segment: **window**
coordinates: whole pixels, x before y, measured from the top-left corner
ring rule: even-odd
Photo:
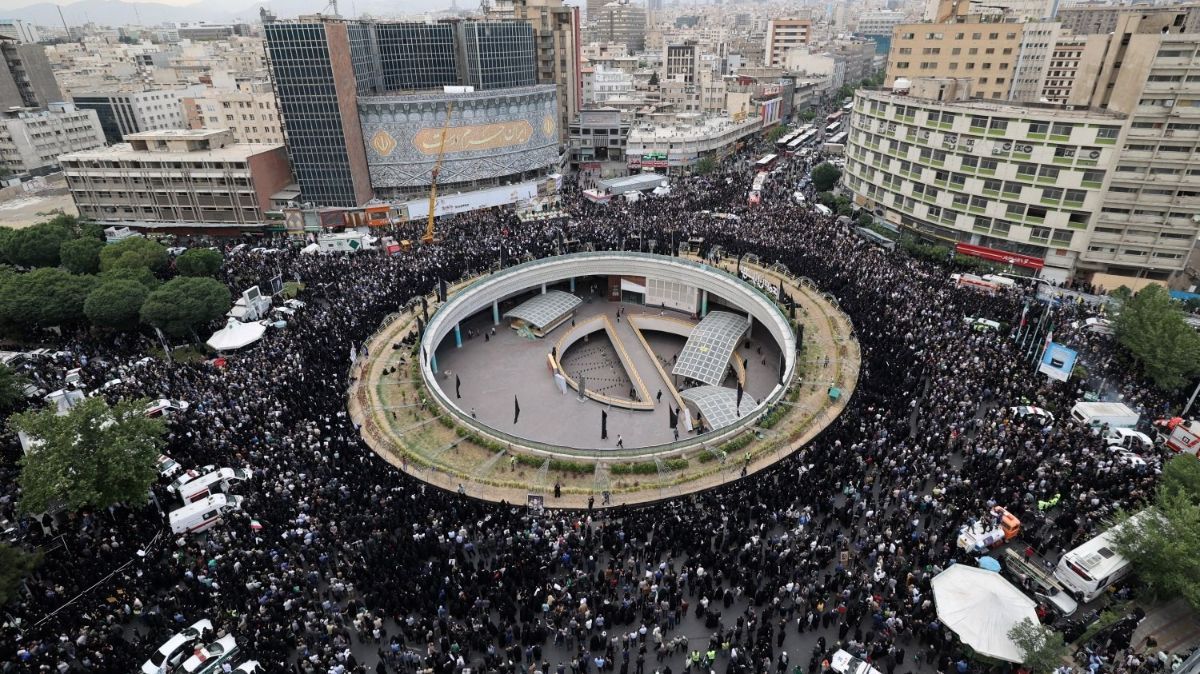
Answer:
[[[997,119],[992,119],[989,128],[990,131],[996,131],[1003,132],[1007,130],[1008,124],[1007,120]]]
[[[898,51],[900,55],[911,55],[912,51],[912,49],[908,47],[901,47]]]
[[[1052,243],[1058,244],[1062,246],[1069,246],[1075,233],[1069,230],[1057,229],[1053,231],[1051,238]]]
[[[1046,122],[1031,122],[1029,125],[1029,134],[1044,134],[1048,133],[1050,125]]]
[[[1042,193],[1042,199],[1052,200],[1057,201],[1061,200],[1064,191],[1060,188],[1043,188]]]
[[[961,48],[957,47],[953,47],[952,50],[951,54],[956,56],[961,54]]]
[[[1051,166],[1043,165],[1038,172],[1038,179],[1057,179],[1060,173],[1058,168]]]
[[[1065,192],[1065,200],[1069,202],[1082,203],[1086,196],[1086,192],[1084,190],[1076,189],[1067,189]]]

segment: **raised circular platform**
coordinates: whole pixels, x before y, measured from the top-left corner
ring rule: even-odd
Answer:
[[[435,308],[418,344],[411,338],[421,321],[419,309],[391,316],[367,345],[369,356],[358,363],[349,408],[370,446],[396,465],[431,484],[487,499],[521,503],[534,494],[553,507],[584,507],[591,497],[600,506],[608,493],[611,504],[648,501],[707,488],[763,468],[798,448],[835,418],[852,394],[858,371],[858,350],[848,318],[812,285],[783,271],[744,264],[752,284],[719,268],[691,259],[634,253],[611,252],[568,255],[529,262],[453,287],[446,303]],[[700,318],[666,308],[622,305],[621,337],[614,335],[613,304],[591,297],[579,310],[579,324],[563,325],[540,340],[521,339],[501,325],[492,339],[455,340],[455,327],[499,316],[498,305],[529,292],[578,279],[607,277],[668,279],[748,316],[764,367],[753,373],[732,367],[732,380],[758,385],[759,394],[737,409],[740,417],[717,429],[673,440],[666,419],[671,412],[688,406],[672,386],[673,377],[646,335],[675,333],[679,340]],[[646,400],[649,389],[639,381],[627,409],[591,389],[583,402],[577,398],[578,383],[561,360],[583,334],[594,334],[607,330],[635,380],[640,370],[665,390],[665,400]],[[804,328],[805,350],[797,353],[794,322],[775,301],[780,282],[800,310],[795,315]],[[615,427],[606,440],[599,437],[600,412]],[[613,445],[622,428],[628,429],[623,449]],[[557,372],[571,390],[553,389]],[[518,419],[511,398],[524,397]],[[635,368],[630,354],[646,350]],[[497,399],[512,412],[500,416]],[[562,497],[552,497],[557,484]]]

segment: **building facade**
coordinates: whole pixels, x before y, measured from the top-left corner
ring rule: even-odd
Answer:
[[[387,131],[390,141],[378,135],[375,120],[389,119],[407,128],[410,101],[396,98],[398,94],[435,91],[438,95],[425,98],[429,115],[440,115],[444,123],[447,107],[457,100],[453,94],[442,95],[442,87],[462,86],[497,94],[537,86],[538,76],[533,27],[526,21],[451,21],[432,24],[395,22],[347,21],[319,17],[287,22],[268,21],[264,26],[270,68],[284,133],[302,200],[319,206],[359,206],[376,196],[372,178],[383,175],[378,162],[389,163],[416,140],[402,133]],[[554,91],[549,97],[556,107],[547,120],[542,117],[523,134],[526,139],[552,131],[558,140],[560,112]],[[399,182],[378,185],[386,194],[414,186],[407,177]],[[475,125],[463,110],[451,115],[451,127]]]
[[[995,22],[973,22],[969,23],[923,23],[898,25],[894,31],[884,85],[891,87],[897,79],[938,78],[972,78],[973,97],[992,100],[1008,100],[1011,83],[1022,40],[1023,24]]]
[[[213,91],[202,97],[183,97],[181,103],[187,128],[198,129],[215,129],[226,128],[232,130],[237,143],[266,144],[284,144],[284,138],[276,107],[275,95],[268,87],[267,91],[242,90],[234,91]]]
[[[105,137],[95,112],[90,110],[78,110],[71,104],[53,103],[47,111],[17,110],[0,113],[0,167],[13,174],[37,174],[46,172],[58,166],[58,159],[61,154],[105,147]]]
[[[558,90],[560,141],[566,142],[566,129],[582,107],[581,42],[581,22],[579,8],[562,4],[562,0],[513,0],[512,18],[519,21],[526,21],[533,27],[536,50],[537,82],[541,84],[554,84]]]
[[[141,227],[230,230],[257,229],[265,220],[273,195],[293,181],[283,146],[235,144],[231,130],[173,130],[129,134],[129,143],[103,149],[64,155],[59,159],[81,217],[103,224],[117,224]]]
[[[737,119],[725,117],[719,118],[697,116],[689,117],[681,116],[672,124],[637,123],[629,131],[626,152],[627,164],[631,171],[648,169],[670,173],[677,171],[689,171],[704,158],[718,160],[733,153],[740,142],[762,129],[762,120],[753,116]]]
[[[850,127],[844,183],[854,195],[855,202],[890,223],[928,238],[1014,253],[1019,265],[1052,280],[1065,280],[1077,271],[1089,247],[1122,139],[1125,116],[1098,110],[1069,110],[1048,106],[965,100],[938,101],[884,91],[861,90],[856,93]],[[945,82],[941,92],[955,98],[954,87],[970,87],[970,81]]]
[[[589,8],[588,19],[588,41],[609,43],[623,45],[629,54],[636,54],[647,48],[647,14],[644,8],[627,0],[614,0],[598,7],[594,14]]]
[[[576,121],[571,124],[569,133],[572,169],[600,179],[627,174],[626,149],[630,125],[624,120],[620,110],[611,108],[582,109]]]
[[[0,111],[16,107],[43,108],[54,102],[62,101],[62,95],[42,45],[0,35]]]
[[[771,19],[768,24],[766,35],[764,52],[765,56],[764,65],[772,67],[781,67],[785,65],[788,50],[799,48],[808,47],[812,41],[813,33],[813,22],[811,18],[785,18],[783,19]]]
[[[204,86],[200,86],[189,89],[171,90],[78,93],[74,95],[73,102],[77,108],[95,111],[109,143],[120,143],[126,135],[148,131],[187,128],[181,100],[185,97],[206,91]]]

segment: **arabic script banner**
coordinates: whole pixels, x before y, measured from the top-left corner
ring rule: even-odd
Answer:
[[[446,129],[445,154],[469,151],[494,149],[526,144],[532,137],[534,132],[532,125],[527,120],[516,120],[508,122],[467,126],[453,126]],[[417,150],[425,155],[436,156],[441,143],[442,128],[423,128],[413,136],[412,143]]]

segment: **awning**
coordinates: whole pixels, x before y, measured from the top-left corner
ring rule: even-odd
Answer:
[[[1006,264],[1040,270],[1045,266],[1044,260],[1035,257],[987,247],[961,243],[957,243],[955,249],[957,253]]]

